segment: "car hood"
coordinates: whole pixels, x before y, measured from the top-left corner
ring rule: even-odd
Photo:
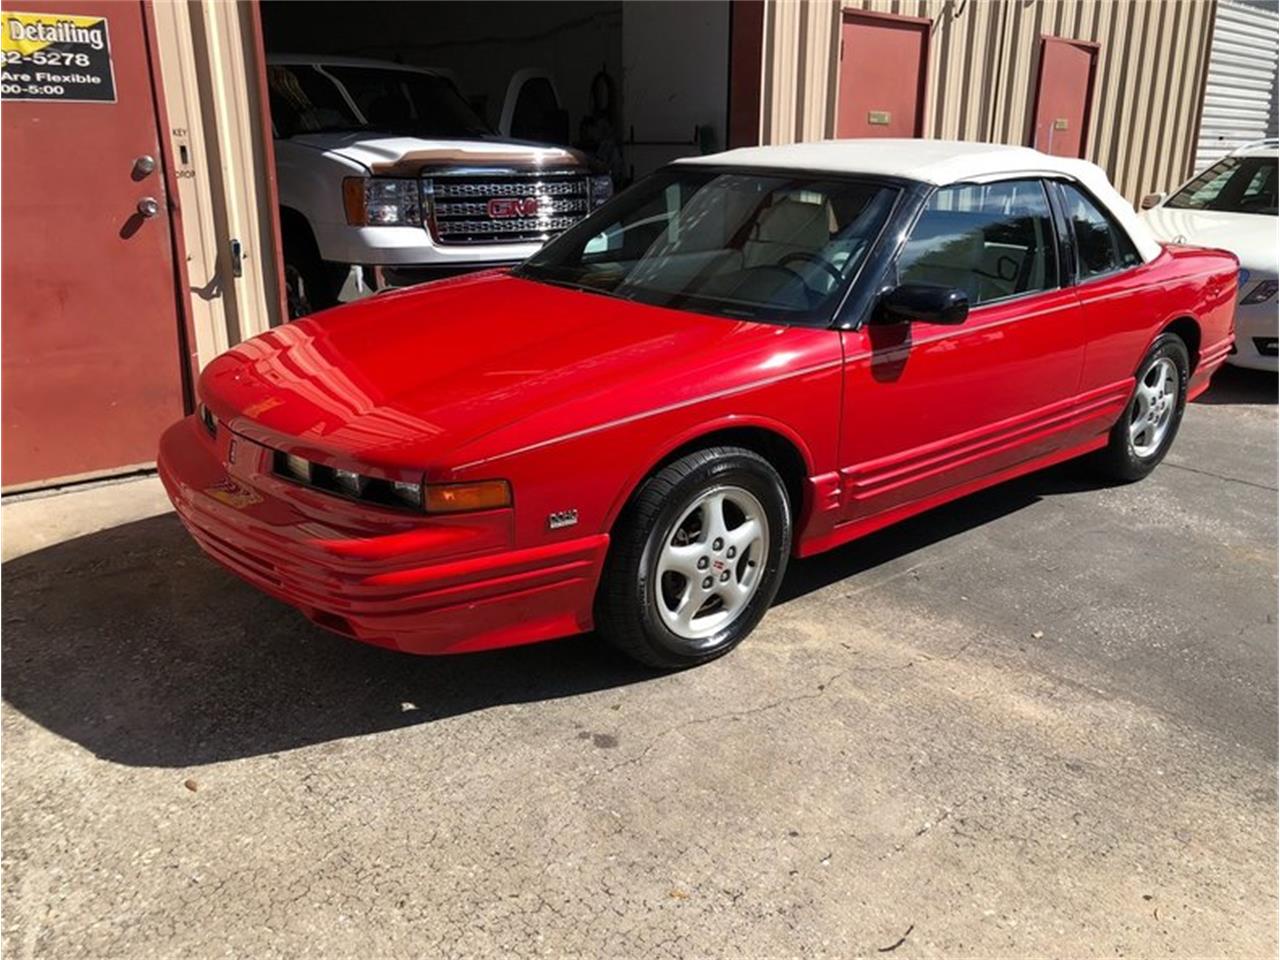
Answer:
[[[460,465],[787,375],[840,352],[838,333],[740,321],[654,307],[530,281],[493,271],[374,297],[287,324],[245,342],[211,362],[200,379],[200,397],[231,430],[259,442],[325,462],[349,461],[390,469],[422,469],[439,474]]]
[[[1168,242],[1225,249],[1235,254],[1243,267],[1255,274],[1259,272],[1275,274],[1280,263],[1280,246],[1277,242],[1277,218],[1272,216],[1174,208],[1162,206],[1144,212],[1141,216],[1157,239]]]
[[[584,156],[577,151],[561,147],[496,139],[427,139],[408,136],[381,135],[368,132],[303,134],[290,138],[290,143],[337,155],[363,166],[375,175],[414,176],[429,168],[466,167],[489,167],[527,169],[577,167],[585,165]]]

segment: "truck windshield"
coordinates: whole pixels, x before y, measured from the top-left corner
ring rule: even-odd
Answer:
[[[516,276],[666,307],[769,322],[826,325],[885,224],[899,191],[893,187],[869,181],[790,173],[760,173],[675,165],[644,179],[548,244],[516,270]]]
[[[369,130],[403,135],[449,138],[484,137],[493,132],[473,111],[450,80],[442,75],[376,67],[272,64],[268,69],[272,118],[279,136],[287,137],[308,133]],[[339,85],[344,88],[356,107],[354,111]]]
[[[1202,172],[1167,201],[1166,206],[1172,208],[1269,215],[1277,215],[1277,158],[1264,156],[1244,156],[1226,158]]]

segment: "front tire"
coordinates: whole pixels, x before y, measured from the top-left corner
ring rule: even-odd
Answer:
[[[1108,446],[1100,451],[1096,462],[1102,472],[1111,478],[1128,482],[1145,478],[1163,460],[1177,433],[1184,412],[1190,371],[1188,351],[1182,339],[1174,334],[1163,334],[1156,341],[1139,367],[1133,394],[1125,411],[1112,429]]]
[[[343,267],[323,261],[311,235],[296,228],[288,231],[283,244],[284,275],[289,319],[296,319],[336,305],[342,281]]]
[[[596,624],[602,636],[630,657],[655,668],[678,669],[703,663],[729,652],[753,630],[772,603],[789,559],[792,535],[791,505],[781,477],[768,461],[752,451],[734,447],[713,447],[686,455],[658,471],[644,482],[616,525],[596,602]]]

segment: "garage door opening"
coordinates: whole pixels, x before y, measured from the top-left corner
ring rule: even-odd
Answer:
[[[354,5],[266,0],[261,9],[289,314],[298,316],[390,288],[521,261],[622,187],[677,157],[724,150],[728,140],[731,3],[725,0],[679,3],[591,0],[542,3],[365,3]]]

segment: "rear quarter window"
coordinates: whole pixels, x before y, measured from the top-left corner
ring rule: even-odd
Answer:
[[[1058,183],[1068,228],[1075,242],[1077,254],[1077,279],[1082,282],[1142,264],[1142,258],[1127,232],[1103,209],[1102,205],[1074,183]]]

